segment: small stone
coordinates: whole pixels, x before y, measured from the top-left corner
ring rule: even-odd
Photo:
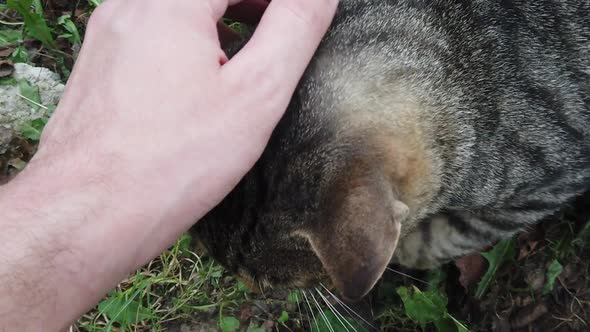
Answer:
[[[14,137],[18,134],[23,124],[42,116],[44,111],[43,109],[35,110],[20,96],[20,90],[18,86],[12,85],[0,85],[0,154],[5,153]],[[36,67],[21,63],[14,64],[14,72],[11,76],[16,80],[26,80],[30,83],[38,87],[42,105],[57,105],[65,87],[61,82],[58,74],[46,68]]]

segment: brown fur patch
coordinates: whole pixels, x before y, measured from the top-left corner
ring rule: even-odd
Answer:
[[[347,299],[354,300],[359,299],[367,293],[381,276],[392,257],[399,235],[401,218],[405,215],[406,206],[397,201],[393,192],[384,175],[359,161],[353,160],[346,174],[339,174],[331,185],[329,197],[326,198],[322,208],[322,223],[308,231],[308,237],[312,246],[335,285]],[[395,211],[400,208],[405,211]]]
[[[426,112],[421,104],[401,87],[397,89],[391,88],[386,93],[376,87],[371,92],[373,98],[365,97],[350,98],[343,106],[349,111],[342,111],[345,115],[340,118],[337,125],[339,129],[339,139],[357,142],[359,152],[358,164],[353,167],[365,168],[365,172],[371,169],[379,169],[385,174],[398,198],[409,207],[410,213],[402,226],[402,233],[406,234],[414,228],[416,223],[430,211],[430,205],[441,185],[441,163],[434,148],[430,144],[434,129],[426,126],[427,122],[422,117]]]

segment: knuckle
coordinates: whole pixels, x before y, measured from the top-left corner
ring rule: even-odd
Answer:
[[[285,9],[291,12],[291,14],[299,20],[306,24],[308,24],[313,27],[318,26],[322,26],[329,22],[338,3],[338,0],[297,0],[287,1],[284,1]]]
[[[99,29],[109,25],[117,14],[114,7],[115,7],[112,1],[106,1],[101,4],[95,9],[90,17],[88,24],[88,30]]]
[[[125,0],[119,1],[113,0],[109,0],[100,4],[94,11],[90,17],[87,27],[87,33],[91,36],[97,34],[107,34],[113,37],[129,32],[132,28],[138,30],[142,23],[151,19],[146,13],[146,8],[149,8],[150,2],[143,3],[138,0]]]

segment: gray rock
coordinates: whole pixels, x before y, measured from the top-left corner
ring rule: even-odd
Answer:
[[[0,154],[6,152],[12,139],[19,131],[23,124],[42,116],[44,111],[43,109],[36,110],[29,105],[23,98],[19,96],[20,91],[18,86],[0,86]],[[39,87],[41,102],[44,105],[56,105],[64,91],[64,86],[60,80],[59,75],[46,68],[36,67],[20,63],[14,65],[15,69],[13,75],[16,80],[26,80],[30,83]]]

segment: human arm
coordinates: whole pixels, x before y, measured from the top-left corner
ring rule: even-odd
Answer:
[[[227,194],[257,159],[284,110],[299,79],[329,24],[336,5],[334,0],[273,0],[249,44],[228,63],[219,46],[216,23],[225,10],[228,0],[178,1],[138,0],[109,0],[95,11],[88,26],[85,42],[58,108],[45,129],[38,151],[24,171],[8,184],[0,188],[0,318],[0,330],[55,331],[66,327],[130,272],[160,253]]]

